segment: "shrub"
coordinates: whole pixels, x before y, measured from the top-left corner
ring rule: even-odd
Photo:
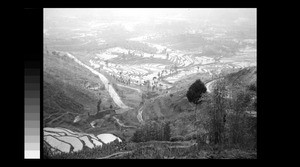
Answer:
[[[254,82],[252,85],[251,83],[248,87],[249,90],[251,91],[255,91],[256,93],[257,89],[256,84]]]
[[[234,96],[231,102],[231,106],[232,112],[231,114],[227,116],[228,130],[228,136],[230,144],[235,145],[237,145],[241,147],[254,147],[256,144],[256,117],[252,117],[248,115],[245,111],[250,108],[251,108],[252,102],[251,97],[252,99],[252,94],[249,90],[241,88],[239,89],[238,89],[234,92]]]
[[[170,140],[171,141],[173,142],[178,141],[184,141],[184,137],[182,136],[173,136],[175,137],[171,137]]]
[[[195,120],[196,122],[196,117],[197,105],[201,103],[202,101],[202,99],[201,98],[204,93],[206,93],[207,89],[205,86],[205,84],[199,79],[195,81],[189,88],[186,95],[189,102],[191,102],[195,104],[196,104],[195,111]]]
[[[197,140],[199,136],[198,134],[194,133],[190,134],[189,134],[184,137],[184,141],[195,140]]]
[[[170,124],[169,122],[157,121],[150,121],[138,129],[137,130],[134,134],[131,140],[134,142],[144,142],[153,140],[162,141],[166,141],[170,140],[171,131],[170,128]]]
[[[199,99],[203,96],[201,95],[207,91],[207,90],[204,83],[199,79],[197,80],[190,86],[186,95],[188,99],[188,101],[194,103],[194,104],[198,104],[202,101]]]

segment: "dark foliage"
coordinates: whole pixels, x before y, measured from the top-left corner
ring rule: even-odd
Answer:
[[[171,133],[170,124],[169,122],[161,122],[151,121],[149,122],[148,122],[136,131],[133,136],[132,139],[133,142],[144,142],[153,140],[160,141],[169,141],[171,137]]]
[[[165,141],[169,141],[171,136],[170,122],[166,122],[163,127],[164,128],[163,131],[163,137]]]
[[[256,84],[252,84],[248,86],[248,89],[252,91],[255,91],[256,93],[257,89]]]
[[[184,137],[182,136],[173,136],[175,137],[171,137],[170,141],[174,142],[177,141],[184,141]]]
[[[186,95],[188,99],[188,101],[194,103],[194,104],[198,104],[202,102],[201,101],[200,98],[203,96],[201,95],[207,91],[207,88],[206,88],[204,83],[199,79],[195,81],[190,87]]]

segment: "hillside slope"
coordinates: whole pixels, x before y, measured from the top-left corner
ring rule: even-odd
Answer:
[[[171,92],[158,96],[149,101],[145,103],[145,106],[142,115],[145,121],[157,118],[162,118],[171,121],[172,131],[172,136],[178,136],[176,135],[185,136],[191,134],[195,131],[195,127],[193,123],[194,121],[194,114],[195,104],[189,103],[186,97],[186,93],[190,85],[197,79],[201,78],[205,82],[210,81],[205,78],[199,75],[193,75],[193,78],[187,78],[179,83],[179,81],[177,85],[177,90],[175,93],[175,89],[171,88],[169,91]],[[230,73],[224,77],[228,84],[234,86],[238,83],[242,83],[242,86],[247,86],[251,84],[256,84],[256,66],[251,67],[247,67],[242,69],[237,72]],[[213,90],[214,83],[212,87]]]
[[[96,76],[92,74],[86,69],[77,64],[72,60],[64,56],[57,54],[46,53],[44,56],[44,82],[43,99],[44,125],[51,126],[59,126],[62,124],[66,124],[71,123],[78,114],[82,114],[86,112],[95,113],[97,109],[97,103],[100,98],[102,101],[102,109],[107,108],[111,105],[115,106],[106,91],[100,89],[102,84]]]
[[[257,77],[257,68],[256,66],[252,66],[250,67],[246,67],[237,72],[229,74],[225,78],[228,84],[234,85],[238,83],[240,83],[245,86],[253,84],[256,85]]]

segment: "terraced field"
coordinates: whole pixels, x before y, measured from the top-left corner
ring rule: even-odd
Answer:
[[[100,134],[97,136],[90,134],[75,132],[65,128],[50,128],[48,127],[43,129],[44,133],[44,141],[46,142],[47,146],[48,147],[55,153],[60,153],[62,152],[67,153],[76,152],[81,150],[85,147],[87,147],[91,149],[95,147],[100,147],[104,144],[106,144],[115,141],[113,140],[118,140],[119,142],[123,141],[121,139],[112,134]]]

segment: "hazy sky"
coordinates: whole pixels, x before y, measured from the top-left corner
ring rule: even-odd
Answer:
[[[221,21],[240,22],[245,21],[256,22],[256,9],[254,8],[246,9],[248,8],[71,8],[67,9],[61,8],[58,9],[54,8],[49,9],[44,9],[44,14],[45,18],[58,17],[80,18],[83,19],[94,19],[100,22],[103,21],[132,21],[147,22],[157,20],[185,20],[189,21],[200,19],[206,19],[210,21]]]

